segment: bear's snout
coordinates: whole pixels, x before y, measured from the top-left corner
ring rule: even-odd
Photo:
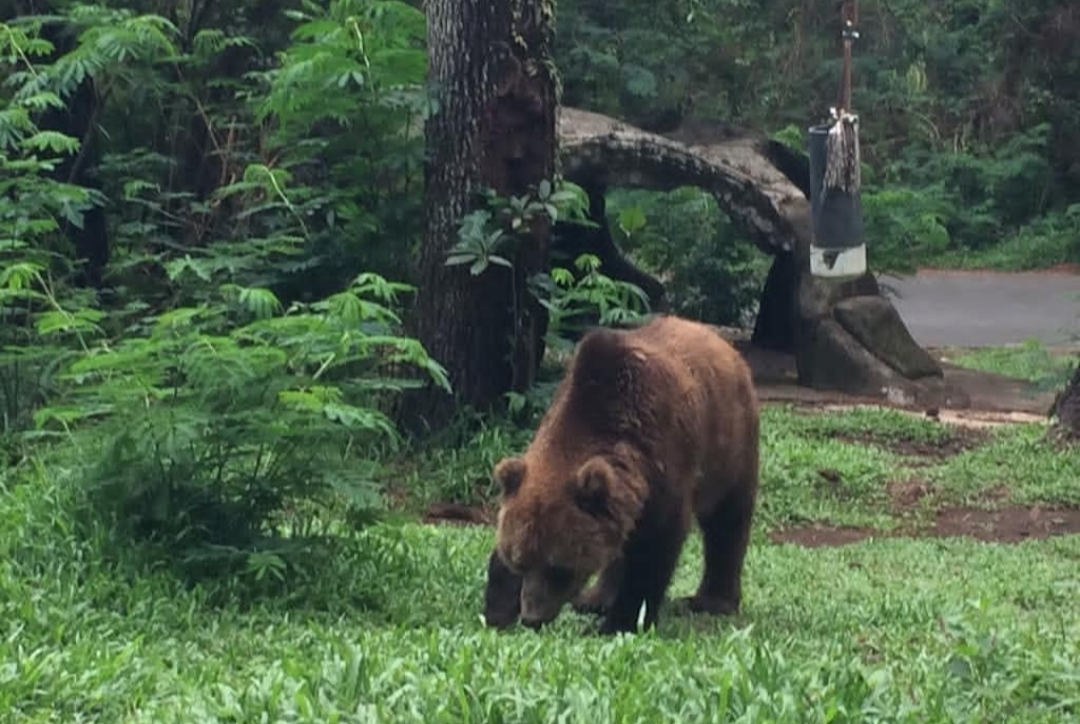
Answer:
[[[521,620],[523,624],[534,629],[556,618],[566,601],[565,597],[550,590],[543,580],[541,576],[534,574],[525,576],[521,594]]]
[[[523,617],[521,621],[522,625],[532,630],[538,630],[548,622],[540,619],[536,619],[526,618]]]

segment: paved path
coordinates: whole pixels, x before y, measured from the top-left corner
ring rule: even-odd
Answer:
[[[901,278],[881,276],[879,280],[897,293],[889,295],[916,341],[925,346],[998,346],[1036,339],[1048,345],[1080,346],[1080,274],[1042,272],[1005,274],[992,272],[920,271],[917,275]]]

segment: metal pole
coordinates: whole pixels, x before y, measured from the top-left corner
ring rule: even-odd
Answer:
[[[854,40],[859,37],[856,29],[857,21],[857,0],[844,0],[842,14],[843,28],[842,32],[843,44],[843,74],[841,96],[838,111],[851,113],[852,107],[851,90],[852,84],[852,48]]]

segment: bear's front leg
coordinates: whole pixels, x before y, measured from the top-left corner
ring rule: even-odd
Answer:
[[[507,628],[518,620],[521,610],[520,599],[523,582],[521,577],[514,573],[502,560],[494,549],[489,556],[488,567],[488,575],[484,598],[484,618],[487,625],[499,629]]]
[[[628,544],[624,560],[622,580],[612,605],[605,614],[599,630],[604,635],[622,632],[636,632],[642,603],[646,607],[643,629],[647,630],[657,625],[659,609],[677,563],[683,536],[675,531],[662,536],[634,536]]]
[[[624,566],[624,562],[621,558],[614,561],[601,571],[597,581],[594,585],[579,595],[572,605],[575,611],[586,614],[603,615],[609,611],[616,600],[622,580]]]

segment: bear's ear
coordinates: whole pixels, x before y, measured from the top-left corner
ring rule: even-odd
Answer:
[[[526,468],[524,460],[519,457],[508,457],[499,461],[494,469],[494,477],[500,485],[505,496],[513,495],[520,486],[525,476]]]
[[[579,469],[575,482],[574,497],[576,504],[585,512],[595,517],[604,514],[607,509],[612,489],[615,484],[615,471],[607,460],[600,456],[594,456],[585,462]]]

